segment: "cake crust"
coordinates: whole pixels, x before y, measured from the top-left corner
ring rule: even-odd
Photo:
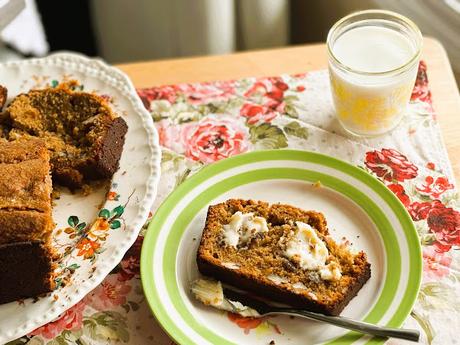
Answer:
[[[50,196],[51,192],[51,183],[49,173],[49,166],[44,159],[33,159],[11,164],[6,164],[0,163],[0,209],[35,210],[39,212],[51,212]]]
[[[0,142],[0,163],[7,164],[11,164],[33,159],[42,159],[49,160],[49,155],[45,145],[43,141],[39,139],[30,138],[32,139],[23,142],[19,145],[15,143],[4,142]]]
[[[336,244],[329,235],[325,218],[321,213],[313,211],[305,211],[289,205],[270,205],[264,202],[231,199],[226,202],[209,207],[205,226],[197,254],[197,263],[199,271],[203,274],[257,294],[258,296],[288,304],[292,306],[330,315],[338,315],[369,278],[371,273],[370,266],[364,253],[351,254],[345,246]],[[316,274],[301,269],[280,254],[279,242],[290,230],[295,223],[300,221],[310,225],[329,249],[329,260],[333,260],[340,264],[342,275],[338,281],[327,281],[319,279]],[[222,244],[221,234],[223,225],[228,224],[232,215],[237,211],[245,213],[250,212],[267,219],[269,232],[256,236],[246,248],[233,248]],[[279,277],[280,281],[273,281],[270,276]]]

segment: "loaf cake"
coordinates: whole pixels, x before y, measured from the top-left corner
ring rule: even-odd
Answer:
[[[364,252],[352,253],[345,244],[337,244],[329,235],[326,220],[320,212],[302,210],[289,205],[274,204],[258,201],[233,199],[209,207],[206,221],[197,254],[198,269],[203,274],[239,288],[247,290],[261,297],[328,315],[339,315],[344,308],[370,277],[371,269]]]
[[[127,129],[127,123],[120,117],[116,116],[104,98],[94,94],[75,90],[76,82],[62,84],[57,87],[30,91],[17,96],[9,103],[0,119],[0,127],[3,127],[3,136],[9,140],[27,140],[31,138],[40,138],[44,140],[49,151],[53,180],[72,189],[80,188],[89,181],[107,178],[111,177],[118,168]]]
[[[0,275],[1,279],[0,290],[0,304],[23,298],[31,297],[51,291],[54,287],[53,273],[55,266],[54,261],[56,257],[55,253],[51,246],[51,232],[54,226],[51,211],[51,193],[52,189],[50,173],[49,154],[44,142],[38,139],[33,139],[28,141],[18,142],[0,142]]]

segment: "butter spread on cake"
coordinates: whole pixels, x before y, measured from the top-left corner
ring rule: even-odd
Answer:
[[[299,221],[295,223],[297,227],[294,234],[291,230],[287,238],[283,237],[280,240],[281,247],[284,247],[284,255],[293,262],[297,264],[302,270],[315,270],[319,272],[321,279],[326,280],[337,280],[341,278],[341,271],[339,266],[336,262],[332,262],[326,265],[326,262],[329,256],[329,253],[325,243],[320,239],[313,228],[307,224]]]
[[[223,237],[224,241],[227,245],[235,247],[247,245],[246,244],[259,233],[268,231],[267,222],[263,217],[254,216],[254,213],[245,213],[237,212],[233,214],[228,224],[223,225]]]

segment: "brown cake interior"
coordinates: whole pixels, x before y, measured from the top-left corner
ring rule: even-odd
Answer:
[[[287,205],[270,205],[264,202],[257,202],[249,200],[230,200],[221,204],[210,206],[197,257],[198,266],[201,272],[238,287],[243,287],[265,297],[323,313],[337,315],[357,292],[370,276],[370,266],[364,253],[352,254],[345,245],[338,245],[329,235],[325,218],[320,212],[306,211]],[[296,228],[297,220],[306,223],[313,227],[321,240],[325,243],[329,253],[327,263],[335,262],[340,266],[342,277],[338,280],[322,280],[317,272],[302,269],[294,262],[283,255],[283,247],[280,240]],[[265,233],[260,233],[245,246],[238,248],[226,245],[222,240],[222,226],[230,222],[231,216],[238,211],[263,217],[267,220],[269,231]],[[276,283],[267,277],[274,276],[281,278],[283,282]],[[300,282],[303,288],[297,288]]]
[[[53,290],[55,286],[53,271],[56,267],[52,258],[56,255],[49,245],[38,241],[26,241],[0,245],[0,275],[2,278],[2,283],[0,287],[0,304],[10,302],[18,299],[38,296]]]

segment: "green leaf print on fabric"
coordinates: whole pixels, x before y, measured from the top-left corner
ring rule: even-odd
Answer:
[[[176,180],[176,187],[180,185],[181,183],[185,181],[192,171],[191,170],[191,169],[186,168],[181,174],[177,175]]]
[[[9,342],[4,345],[23,345],[28,344],[39,345],[43,345],[44,343],[44,342],[41,338],[37,337],[35,337],[31,339],[30,340],[28,336],[24,336],[20,338]],[[33,342],[35,339],[39,339],[37,341]]]
[[[182,111],[176,114],[175,119],[175,120],[178,124],[182,124],[186,123],[199,121],[203,116],[200,112],[195,111],[191,110],[193,111]]]
[[[273,149],[284,148],[288,146],[287,139],[283,131],[279,127],[269,124],[265,123],[257,126],[251,126],[249,130],[250,134],[250,139],[253,144],[259,149]]]
[[[295,119],[299,118],[298,112],[295,106],[291,104],[287,103],[284,108],[284,114],[292,118],[296,118]]]
[[[85,319],[83,322],[83,331],[85,335],[94,340],[106,341],[116,341],[129,342],[129,333],[127,328],[126,317],[122,316],[120,313],[112,311],[105,311],[93,314],[90,318]]]
[[[182,170],[181,166],[186,163],[186,158],[181,154],[179,154],[173,151],[168,149],[162,148],[162,156],[161,165],[162,171],[174,171]]]
[[[426,335],[428,344],[431,345],[432,341],[434,337],[433,334],[433,329],[428,319],[424,318],[419,315],[414,311],[413,312],[412,310],[411,315],[418,323],[423,330]]]
[[[60,345],[81,344],[87,344],[81,340],[81,338],[83,334],[82,330],[76,330],[72,331],[68,330],[64,330],[60,335],[53,339],[47,342],[46,345]]]
[[[302,126],[297,122],[295,121],[291,121],[293,122],[288,123],[284,128],[285,133],[296,137],[304,139],[308,139],[309,134],[307,128]]]

